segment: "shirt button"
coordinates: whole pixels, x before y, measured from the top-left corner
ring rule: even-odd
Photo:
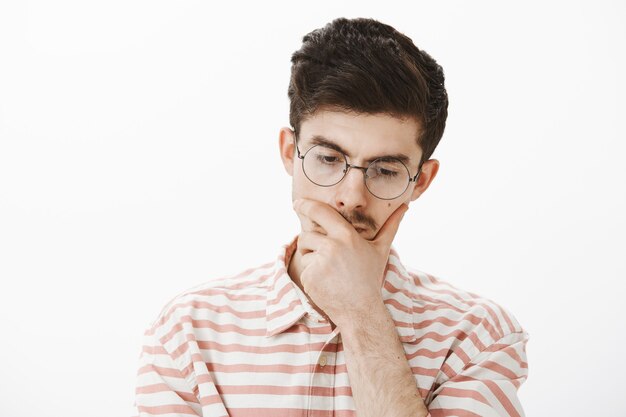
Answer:
[[[325,356],[321,356],[319,362],[320,366],[323,367],[327,364],[327,357]]]

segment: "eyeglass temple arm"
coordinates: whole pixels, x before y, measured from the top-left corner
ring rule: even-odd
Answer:
[[[298,141],[296,129],[292,129],[294,134],[294,138],[295,146],[297,153],[297,155],[299,159],[303,159],[303,156],[301,156],[298,146]]]
[[[410,178],[411,183],[412,182],[416,182],[421,172],[422,166],[424,161],[422,160],[421,159],[418,169],[417,174],[412,178]]]

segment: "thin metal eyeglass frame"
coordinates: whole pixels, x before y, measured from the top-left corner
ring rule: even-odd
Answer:
[[[336,183],[329,185],[322,185],[317,183],[310,179],[304,168],[304,159],[307,153],[316,146],[321,146],[319,145],[312,146],[303,156],[299,150],[297,132],[293,128],[297,157],[301,160],[303,171],[308,180],[314,184],[321,187],[331,187],[341,182],[347,174],[350,168],[355,168],[360,170],[364,173],[363,178],[364,184],[370,194],[381,200],[393,200],[401,196],[408,188],[411,182],[416,182],[421,172],[421,168],[424,161],[420,161],[417,174],[413,177],[411,177],[408,167],[400,160],[392,158],[404,166],[408,174],[409,180],[405,188],[398,196],[391,198],[382,198],[373,193],[368,187],[366,179],[366,173],[370,166],[377,161],[384,158],[379,158],[370,162],[367,167],[362,167],[354,165],[348,163],[347,155],[343,154],[346,167],[345,166],[343,176]]]

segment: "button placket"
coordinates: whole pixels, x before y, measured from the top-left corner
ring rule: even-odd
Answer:
[[[337,335],[334,331],[324,336],[326,337],[331,336],[325,343],[321,351],[315,353],[316,359],[315,365],[311,380],[309,404],[310,404],[309,410],[307,414],[310,417],[332,417],[334,406],[335,371],[337,344]]]

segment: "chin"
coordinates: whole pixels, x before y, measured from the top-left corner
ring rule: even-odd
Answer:
[[[375,235],[369,230],[364,230],[358,231],[357,229],[357,231],[361,237],[367,240],[372,240]]]

